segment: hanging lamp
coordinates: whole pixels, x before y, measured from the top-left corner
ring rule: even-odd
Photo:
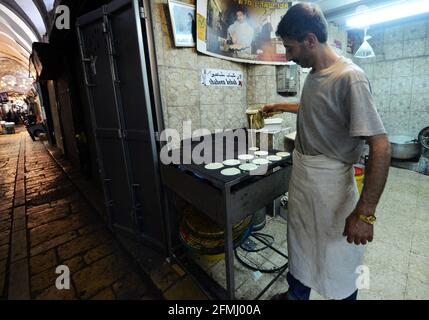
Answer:
[[[365,28],[364,31],[364,40],[363,42],[355,54],[355,57],[358,58],[363,59],[375,57],[375,54],[373,49],[369,43],[368,42],[369,39],[371,39],[371,36],[367,35],[367,28]]]

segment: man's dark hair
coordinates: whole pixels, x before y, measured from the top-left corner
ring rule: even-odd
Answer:
[[[242,6],[238,6],[235,11],[235,13],[240,12],[240,11],[244,14],[242,15],[247,15],[247,11],[246,7]]]
[[[327,22],[322,12],[318,6],[314,4],[300,3],[289,8],[285,15],[282,18],[277,28],[276,35],[280,37],[285,37],[302,42],[309,33],[313,33],[317,38],[320,43],[326,43],[328,34],[327,33]]]

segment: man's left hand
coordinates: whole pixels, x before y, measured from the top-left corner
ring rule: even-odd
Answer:
[[[374,229],[373,225],[372,225],[360,220],[357,215],[355,209],[349,216],[346,220],[343,236],[346,236],[349,243],[353,243],[353,242],[357,245],[365,245],[373,240]]]

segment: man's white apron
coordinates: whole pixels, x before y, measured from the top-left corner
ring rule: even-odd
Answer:
[[[291,274],[305,285],[315,290],[326,298],[331,299],[344,299],[356,291],[357,267],[362,264],[364,249],[362,245],[349,244],[343,234],[346,219],[354,209],[359,197],[358,191],[354,179],[354,172],[352,166],[322,155],[312,156],[303,155],[295,150],[293,154],[293,167],[289,190],[288,241],[289,270]]]

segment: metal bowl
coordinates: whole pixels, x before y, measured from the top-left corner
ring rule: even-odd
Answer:
[[[420,152],[420,146],[419,142],[415,139],[411,137],[402,135],[389,135],[389,141],[391,145],[391,154],[392,158],[399,159],[403,160],[412,159],[418,156]]]

